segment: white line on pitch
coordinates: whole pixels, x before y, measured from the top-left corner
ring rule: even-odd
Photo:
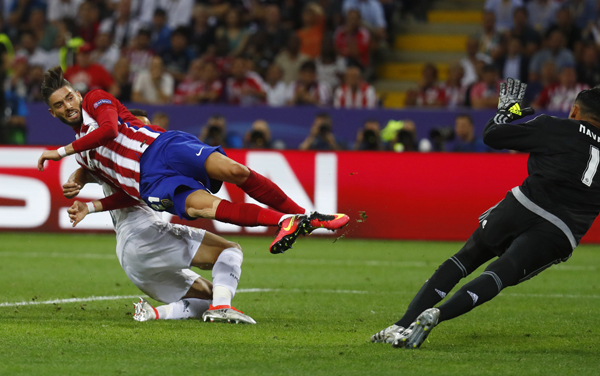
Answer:
[[[440,264],[436,262],[410,261],[357,260],[310,259],[287,258],[274,256],[273,258],[254,258],[247,256],[244,260],[246,264],[284,264],[307,265],[349,266],[395,267],[403,268],[410,267],[434,267]],[[0,257],[5,256],[5,257],[58,258],[87,259],[95,259],[116,260],[116,254],[86,253],[36,252],[0,252]],[[597,271],[599,267],[591,265],[556,265],[548,270],[565,271]]]

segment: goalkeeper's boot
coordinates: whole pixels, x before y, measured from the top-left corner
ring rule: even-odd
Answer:
[[[404,327],[400,326],[394,324],[394,325],[388,327],[373,335],[370,340],[374,343],[392,343],[398,334],[402,333],[405,329]]]
[[[203,321],[231,323],[235,323],[256,324],[256,321],[249,316],[244,314],[240,311],[228,305],[224,305],[216,306],[210,305],[208,310],[203,313],[202,317]]]
[[[154,307],[150,303],[144,299],[140,297],[140,300],[136,303],[134,303],[134,311],[135,311],[133,316],[134,320],[142,322],[145,321],[156,320],[158,317],[158,313]]]
[[[334,231],[343,227],[347,225],[350,219],[348,215],[342,214],[335,214],[329,215],[316,212],[311,212],[313,213],[309,216],[310,224],[306,232],[309,234],[316,229],[323,228],[329,230]]]
[[[293,244],[299,235],[304,235],[308,226],[311,223],[306,215],[294,215],[292,216],[286,217],[279,223],[279,227],[274,240],[270,247],[270,252],[274,254],[282,253],[291,248]]]
[[[439,322],[440,310],[436,308],[431,308],[426,310],[418,316],[415,322],[403,333],[395,339],[392,345],[394,347],[402,347],[402,342],[405,348],[410,349],[416,349],[420,347],[431,331]],[[409,329],[411,329],[409,333]]]

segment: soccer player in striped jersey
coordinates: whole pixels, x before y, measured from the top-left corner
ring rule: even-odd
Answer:
[[[50,160],[58,161],[66,155],[77,154],[77,160],[84,168],[97,173],[133,198],[145,201],[153,210],[166,211],[185,219],[206,218],[243,226],[280,226],[277,235],[270,247],[270,253],[281,253],[290,248],[298,236],[309,232],[316,228],[338,229],[348,223],[349,217],[343,214],[325,215],[314,212],[310,214],[291,199],[276,185],[267,178],[228,158],[221,147],[212,147],[201,142],[194,136],[184,132],[164,130],[156,126],[146,126],[129,112],[116,98],[103,90],[92,90],[84,98],[64,79],[61,67],[55,67],[45,72],[42,91],[51,115],[73,128],[76,134],[76,141],[56,150],[46,150],[38,160],[38,170],[43,171],[45,161]],[[220,189],[224,181],[237,185],[251,197],[273,208],[269,209],[252,204],[230,202],[211,195]],[[91,204],[88,208],[92,213],[95,209]]]

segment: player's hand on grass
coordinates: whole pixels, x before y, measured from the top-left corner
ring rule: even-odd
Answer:
[[[73,204],[68,210],[70,220],[72,224],[72,227],[74,227],[85,218],[85,217],[89,212],[88,208],[86,204],[76,200]]]
[[[523,83],[519,80],[508,78],[507,81],[500,84],[500,88],[498,108],[497,114],[494,120],[498,123],[508,123],[530,115],[534,114],[534,109],[530,107],[521,108],[524,98],[527,86],[527,84]]]
[[[48,160],[58,161],[62,158],[58,152],[57,150],[47,150],[43,152],[38,161],[38,170],[40,171],[44,171],[44,162]]]
[[[79,194],[82,187],[81,185],[73,181],[68,181],[62,186],[63,190],[63,194],[67,199],[71,199],[75,197]]]

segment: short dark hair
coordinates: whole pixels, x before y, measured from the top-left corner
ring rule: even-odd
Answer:
[[[310,60],[307,61],[301,64],[299,71],[301,72],[306,71],[316,72],[316,65],[314,61]]]
[[[137,117],[148,117],[147,111],[140,109],[128,109],[131,114]]]
[[[465,118],[470,122],[468,123],[473,124],[473,120],[471,116],[472,115],[470,115],[466,113],[461,113],[456,116],[455,120],[461,118]]]
[[[49,99],[52,94],[57,90],[65,86],[72,87],[72,86],[64,77],[62,69],[60,66],[55,66],[44,73],[43,81],[41,87],[41,92],[44,98],[45,102],[49,105]]]
[[[580,92],[576,97],[575,102],[580,108],[581,114],[590,118],[595,121],[600,122],[600,87],[594,87],[596,88],[587,89]]]
[[[183,36],[187,41],[189,36],[189,31],[187,27],[182,26],[178,26],[175,30],[172,31],[171,36],[172,37],[176,35],[178,35]]]
[[[166,11],[162,8],[157,8],[154,13],[154,16],[161,16],[166,17]]]
[[[529,13],[528,9],[524,6],[522,6],[515,8],[513,11],[513,16],[517,13],[524,13],[526,17],[529,17]]]

